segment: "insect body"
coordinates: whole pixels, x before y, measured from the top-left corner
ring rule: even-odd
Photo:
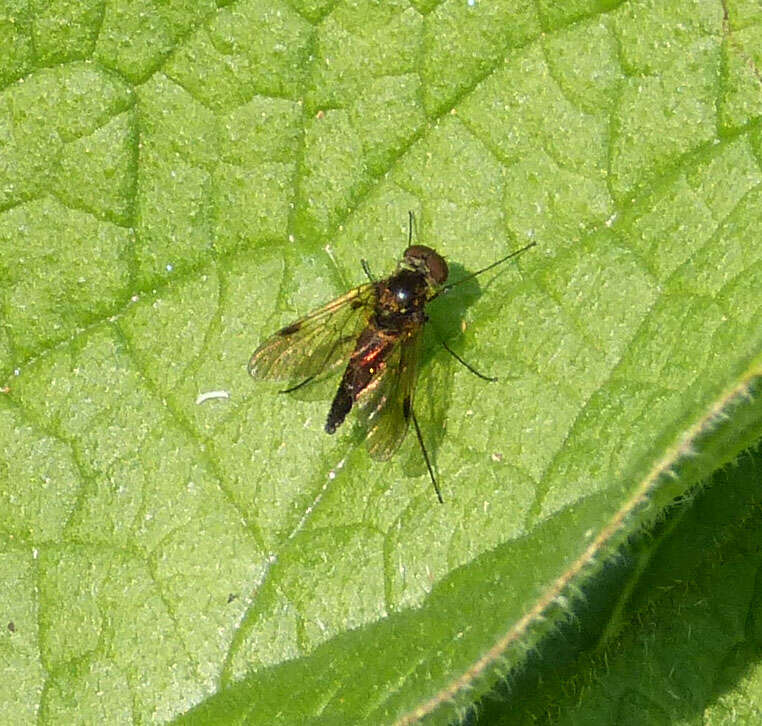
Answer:
[[[431,248],[421,245],[408,246],[395,272],[387,279],[373,280],[364,264],[370,280],[303,318],[281,329],[261,344],[249,361],[248,370],[255,379],[288,381],[290,385],[283,393],[293,392],[344,367],[344,372],[327,416],[325,431],[332,435],[355,406],[358,410],[360,424],[365,433],[368,450],[373,459],[386,460],[398,449],[412,420],[431,479],[440,503],[442,498],[413,408],[413,398],[423,328],[428,319],[425,310],[426,304],[456,285],[495,266],[529,248],[532,244],[455,283],[446,286],[448,267],[444,258]],[[443,343],[449,352],[476,374],[476,372]]]
[[[372,310],[357,340],[329,412],[325,428],[328,433],[333,433],[344,420],[355,402],[365,393],[369,400],[365,407],[369,420],[383,413],[383,409],[392,404],[387,413],[396,416],[395,428],[385,433],[387,440],[378,451],[391,449],[388,454],[392,453],[403,439],[412,413],[412,397],[417,359],[418,338],[427,319],[424,309],[426,303],[437,295],[438,287],[446,280],[448,272],[445,260],[431,248],[417,245],[408,248],[397,271],[387,279],[370,283]],[[382,385],[384,376],[399,378],[393,391]],[[368,435],[372,454],[376,452],[371,435],[375,430],[371,428]],[[380,388],[380,394],[370,395],[375,388]],[[389,393],[397,394],[390,399]]]

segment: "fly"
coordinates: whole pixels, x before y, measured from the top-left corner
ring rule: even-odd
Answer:
[[[290,386],[281,393],[291,393],[344,367],[343,374],[327,416],[325,431],[332,435],[355,407],[370,456],[377,460],[388,460],[402,444],[411,420],[439,503],[443,500],[413,407],[423,328],[427,321],[426,305],[452,288],[493,268],[533,247],[532,243],[453,283],[445,284],[449,273],[445,259],[429,246],[411,245],[413,217],[410,213],[409,245],[394,273],[387,278],[374,280],[364,259],[362,264],[369,281],[276,332],[259,346],[249,360],[248,371],[256,380],[289,381]],[[495,381],[475,370],[442,341],[444,348],[474,374],[486,380]]]

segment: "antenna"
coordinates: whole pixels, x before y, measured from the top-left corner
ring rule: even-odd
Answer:
[[[483,273],[519,255],[533,247],[538,243],[532,242],[524,247],[511,253],[495,262],[450,284],[445,285],[439,290],[438,295],[444,294],[450,289]]]

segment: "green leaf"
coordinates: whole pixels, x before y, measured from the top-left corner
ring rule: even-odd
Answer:
[[[492,695],[479,705],[477,724],[669,723],[690,722],[723,723],[757,723],[761,715],[758,647],[760,624],[759,548],[762,459],[757,452],[714,474],[697,497],[676,507],[651,531],[636,538],[594,584],[575,620],[541,644],[540,657],[511,686],[510,691]],[[552,673],[541,665],[550,659],[555,663]],[[601,637],[602,623],[613,637]]]
[[[620,546],[761,436],[762,169],[760,14],[754,2],[463,1],[169,3],[72,1],[49,4],[6,1],[0,8],[0,277],[2,296],[0,335],[0,619],[6,677],[0,686],[0,710],[18,722],[409,723],[422,716],[442,724],[462,713],[506,673],[515,678],[575,614]],[[457,364],[428,336],[414,405],[446,499],[438,505],[414,435],[390,463],[370,461],[350,422],[333,438],[322,432],[328,403],[320,394],[290,397],[246,376],[246,362],[263,337],[363,280],[361,257],[378,276],[390,272],[406,243],[408,209],[417,215],[417,239],[446,255],[453,281],[534,240],[538,246],[501,271],[465,285],[430,305],[431,320],[460,355],[500,381],[488,385]],[[609,642],[618,636],[633,594],[652,586],[641,567],[602,594],[607,606],[594,623]],[[718,673],[724,693],[751,689],[757,651],[750,646]],[[558,697],[534,690],[533,714],[552,709]],[[590,672],[581,659],[567,670],[570,684]],[[699,641],[679,651],[681,664],[702,653]],[[639,709],[642,690],[618,714]],[[678,646],[657,632],[663,653]],[[591,700],[592,718],[611,713]],[[716,700],[706,719],[722,720]],[[738,571],[756,567],[753,552]]]

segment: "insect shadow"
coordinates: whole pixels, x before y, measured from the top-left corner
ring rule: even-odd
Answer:
[[[500,380],[507,376],[507,371],[483,367],[472,360],[479,357],[479,349],[469,344],[468,331],[463,328],[468,310],[479,301],[495,279],[508,270],[496,270],[493,276],[481,283],[477,277],[468,278],[474,271],[467,269],[461,264],[448,261],[452,283],[465,280],[439,298],[429,303],[426,309],[428,319],[423,329],[423,339],[414,404],[417,416],[433,467],[437,470],[438,453],[443,445],[447,430],[447,420],[451,412],[452,394],[460,376],[472,377],[474,371],[481,377]],[[427,468],[414,435],[403,443],[398,454],[404,476],[412,478],[426,475]],[[358,447],[363,441],[367,432],[356,422],[351,429],[351,443]],[[476,385],[489,387],[493,381],[477,380]],[[466,415],[461,411],[455,411],[454,415]],[[455,359],[453,353],[462,359]]]

